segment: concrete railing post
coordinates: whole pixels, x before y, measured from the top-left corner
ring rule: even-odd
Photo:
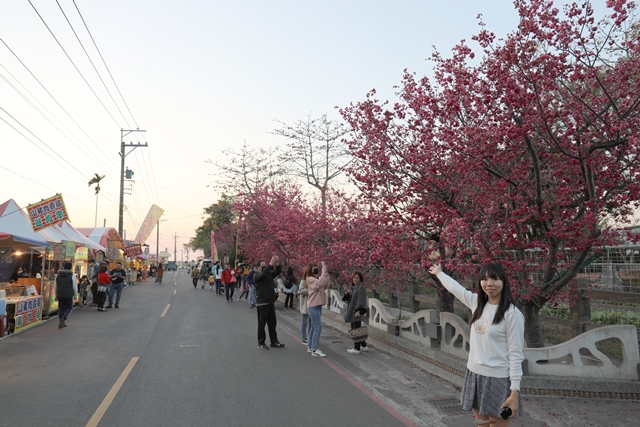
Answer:
[[[570,312],[572,323],[572,336],[576,337],[586,331],[586,324],[592,323],[591,322],[590,300],[585,295],[585,291],[579,288],[576,292],[577,299],[570,305]]]

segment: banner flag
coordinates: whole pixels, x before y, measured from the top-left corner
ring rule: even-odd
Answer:
[[[164,210],[157,205],[153,204],[150,209],[137,234],[134,242],[141,245],[145,243],[148,238],[161,217],[164,211]]]
[[[212,262],[214,262],[218,261],[218,254],[217,249],[215,243],[214,231],[211,231],[211,256]]]

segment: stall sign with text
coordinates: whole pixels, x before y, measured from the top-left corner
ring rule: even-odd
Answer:
[[[124,249],[127,257],[133,257],[143,254],[142,249],[140,244],[128,244],[130,245],[125,245]]]
[[[31,224],[34,231],[38,231],[56,224],[69,220],[68,214],[61,194],[58,195],[34,204],[30,205],[26,208],[29,215]]]

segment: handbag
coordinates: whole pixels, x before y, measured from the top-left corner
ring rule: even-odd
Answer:
[[[368,336],[368,330],[367,326],[362,326],[362,327],[354,329],[349,330],[349,338],[355,342],[355,343],[359,343],[364,342],[367,340]]]

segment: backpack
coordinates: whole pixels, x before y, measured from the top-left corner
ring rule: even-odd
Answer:
[[[288,276],[285,280],[284,287],[287,289],[291,289],[293,285],[293,283]]]

